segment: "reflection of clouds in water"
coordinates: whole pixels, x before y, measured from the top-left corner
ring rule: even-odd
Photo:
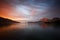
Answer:
[[[0,28],[0,32],[9,32],[7,31],[18,30],[23,29],[27,29],[31,30],[32,28],[32,30],[37,28],[41,28],[39,24],[29,23],[31,24],[27,23],[16,23],[18,24],[14,24],[4,27]],[[1,31],[1,30],[2,30],[3,31]]]

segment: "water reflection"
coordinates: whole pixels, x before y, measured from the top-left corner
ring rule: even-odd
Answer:
[[[56,24],[53,25],[53,24],[46,24],[46,23],[39,24],[39,23],[23,23],[21,24],[21,23],[12,24],[13,24],[5,27],[2,27],[0,28],[0,37],[4,37],[4,38],[6,37],[6,38],[9,37],[9,38],[11,37],[15,39],[15,37],[19,38],[20,39],[22,37],[22,39],[24,38],[24,39],[27,38],[27,35],[29,37],[33,36],[34,39],[36,37],[38,38],[42,37],[43,39],[44,37],[47,38],[44,36],[49,35],[49,38],[54,35],[53,34],[55,33],[55,35],[58,35],[60,33],[59,30],[60,30],[60,28]],[[39,37],[39,36],[41,36]],[[51,34],[52,34],[52,35]],[[51,35],[51,36],[50,35]],[[22,37],[23,36],[23,37]],[[48,36],[47,37],[48,37]]]
[[[0,25],[1,29],[0,27],[0,32],[4,31],[11,30],[24,29],[35,29],[40,28],[38,29],[48,28],[46,29],[53,27],[51,28],[56,28],[54,27],[58,28],[60,25],[58,24],[51,24],[41,23],[43,24],[35,23],[14,23],[16,24],[11,24],[8,26],[9,25],[1,27]]]
[[[3,26],[1,27],[0,25],[0,34],[4,33],[2,34],[5,34],[7,32],[15,30],[26,29],[31,29],[31,30],[36,28],[40,28],[40,25],[36,23],[17,23],[15,24],[11,24],[8,26],[9,25],[5,26]]]

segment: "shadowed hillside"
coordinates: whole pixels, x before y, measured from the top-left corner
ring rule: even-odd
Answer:
[[[14,23],[20,23],[6,18],[0,17],[0,27],[10,25]]]

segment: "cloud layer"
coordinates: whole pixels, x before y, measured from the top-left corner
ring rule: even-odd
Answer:
[[[13,19],[13,18],[16,19],[17,17],[18,20],[22,20],[20,19],[24,20],[26,17],[26,20],[33,21],[37,21],[42,18],[47,17],[47,18],[60,17],[59,14],[60,16],[59,12],[60,14],[59,9],[60,8],[59,5],[60,2],[57,0],[0,0],[0,16],[1,16]]]

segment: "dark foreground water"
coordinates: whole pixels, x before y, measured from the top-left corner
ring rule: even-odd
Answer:
[[[14,24],[7,26],[0,27],[0,40],[56,40],[60,39],[60,26],[56,25],[49,25],[45,24],[31,23],[24,23],[20,24],[22,23],[16,23],[18,24]]]

